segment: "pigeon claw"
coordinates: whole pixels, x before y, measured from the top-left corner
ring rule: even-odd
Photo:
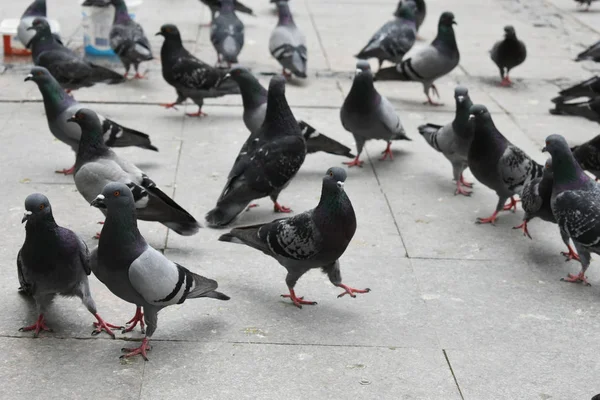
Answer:
[[[583,271],[581,271],[578,275],[568,274],[566,278],[561,278],[561,281],[573,283],[582,283],[586,286],[590,286],[592,285],[588,282],[586,277]]]
[[[529,237],[531,240],[532,238],[528,231],[527,225],[527,221],[523,221],[523,222],[521,225],[513,227],[512,229],[522,229],[523,233],[523,235]]]
[[[386,160],[389,155],[390,160],[393,160],[393,154],[391,150],[391,142],[388,142],[386,149],[381,153],[384,156],[379,160],[382,161]]]
[[[92,330],[92,335],[95,336],[99,334],[103,331],[104,331],[110,335],[113,339],[115,338],[115,334],[112,332],[110,328],[119,329],[124,329],[124,327],[120,326],[112,325],[114,324],[106,323],[97,313],[93,315],[97,318],[97,322],[94,322],[94,326],[97,328],[93,331]]]
[[[137,307],[136,312],[134,316],[130,321],[126,322],[126,325],[130,325],[130,326],[122,330],[122,334],[123,333],[131,332],[139,322],[142,334],[145,334],[144,321],[143,319],[144,315],[141,307]]]
[[[137,71],[133,78],[134,79],[146,79],[146,76],[148,71],[146,71],[143,75],[138,72]]]
[[[355,159],[353,161],[347,162],[342,162],[349,167],[352,167],[357,166],[362,168],[364,162],[359,160],[359,156],[357,155]]]
[[[246,212],[251,210],[253,208],[259,207],[259,205],[255,203],[251,203],[253,204],[249,204],[246,209]]]
[[[573,249],[570,245],[567,245],[568,249],[568,252],[561,252],[561,256],[562,255],[566,258],[565,261],[566,262],[573,260],[580,261],[580,259],[578,255]]]
[[[496,210],[490,217],[486,218],[477,218],[476,223],[477,224],[489,224],[487,223],[494,225],[497,218],[497,216],[498,212]]]
[[[92,238],[93,239],[99,240],[101,236],[101,232],[97,232]]]
[[[169,109],[171,108],[175,110],[178,110],[176,106],[177,106],[177,103],[175,102],[171,103],[160,103],[159,106],[161,106],[167,109]]]
[[[340,284],[335,285],[342,288],[346,291],[344,291],[336,297],[340,298],[347,294],[353,298],[357,297],[355,293],[359,293],[359,294],[363,293],[367,293],[371,291],[369,288],[363,289],[356,289],[340,283]]]
[[[292,209],[279,204],[278,202],[274,202],[274,212],[281,213],[288,213],[292,212]]]
[[[471,196],[472,192],[465,189],[461,186],[460,182],[457,182],[456,186],[455,195],[459,195],[467,196],[467,197]]]
[[[290,298],[294,305],[299,308],[302,309],[302,305],[317,305],[317,302],[304,300],[304,297],[297,297],[294,290],[295,289],[289,288],[289,294],[282,294],[281,297],[286,298]]]
[[[504,77],[503,77],[501,82],[500,85],[500,86],[507,87],[512,85],[513,83],[508,76]]]
[[[511,196],[509,204],[504,205],[503,210],[504,211],[510,211],[512,208],[514,214],[515,211],[516,213],[517,207],[517,205],[520,200],[515,200],[513,196],[512,198]]]
[[[473,187],[473,183],[465,181],[463,176],[461,173],[459,181],[459,183],[468,188],[472,188]]]
[[[21,332],[34,331],[34,337],[38,337],[40,332],[43,331],[52,332],[54,331],[45,324],[44,315],[40,314],[35,324],[28,326],[23,327],[18,330]]]
[[[202,117],[207,116],[209,115],[201,111],[201,109],[200,109],[195,113],[186,113],[187,116],[192,117]]]
[[[55,173],[58,173],[66,175],[71,175],[74,173],[75,169],[75,165],[73,165],[73,166],[67,169],[57,170],[56,169]]]
[[[120,359],[129,358],[137,355],[141,355],[145,361],[148,361],[147,351],[151,351],[152,347],[148,344],[149,340],[146,336],[142,341],[142,343],[139,347],[135,348],[122,348],[121,351],[127,353],[119,357]]]

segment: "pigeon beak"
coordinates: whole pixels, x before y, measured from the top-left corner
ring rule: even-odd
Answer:
[[[362,74],[363,71],[360,69],[356,69],[355,74],[358,75]]]
[[[222,79],[215,85],[217,89],[219,87],[223,84],[223,83],[232,78],[230,73],[226,73],[228,74],[224,75]]]
[[[462,103],[464,101],[465,97],[463,96],[458,96],[457,99],[459,103]]]
[[[37,29],[33,26],[31,26],[26,29],[28,31],[32,30],[36,30]]]
[[[33,79],[33,75],[31,73],[27,75],[24,80],[25,82],[28,81],[32,80]]]
[[[92,206],[98,208],[106,208],[106,206],[104,202],[105,196],[101,194],[100,194],[89,204]]]
[[[337,180],[337,184],[336,182],[338,188],[343,191],[344,189],[344,182],[338,181]]]
[[[452,23],[452,25],[458,25],[456,21],[453,20]]]
[[[23,223],[27,221],[32,214],[32,212],[30,211],[25,211],[24,215],[21,222]]]
[[[77,120],[77,119],[75,115],[73,115],[73,116],[67,119],[66,121],[69,122],[75,122],[76,124]]]
[[[548,151],[546,147],[543,147],[541,150],[541,152],[547,152]]]
[[[161,33],[160,31],[156,33],[155,36],[164,36],[162,32]]]

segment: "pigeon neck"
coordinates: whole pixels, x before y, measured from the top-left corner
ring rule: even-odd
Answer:
[[[267,108],[264,123],[266,137],[273,137],[283,135],[296,135],[301,136],[301,132],[298,124],[288,104],[284,94],[280,88],[276,88],[268,93]]]
[[[475,127],[474,140],[479,144],[479,148],[491,149],[495,149],[502,152],[506,149],[506,140],[498,130],[490,116],[488,115],[481,117],[475,119]]]
[[[552,154],[552,166],[554,181],[554,185],[560,192],[564,190],[577,189],[581,187],[585,184],[590,183],[591,179],[587,176],[576,161],[571,152],[560,149]]]
[[[166,37],[161,49],[161,58],[163,62],[163,69],[165,65],[164,60],[169,58],[183,48],[183,46],[180,35],[175,37]],[[169,63],[166,64],[169,65]]]
[[[278,14],[279,16],[278,25],[294,25],[294,22],[293,17],[289,8],[287,1],[286,2],[282,2],[278,3]]]
[[[54,43],[54,38],[49,30],[39,32],[31,39],[30,44],[32,51],[32,56],[35,62],[38,55],[39,55],[44,51],[52,48]]]
[[[267,102],[268,93],[266,89],[262,87],[258,81],[253,78],[243,78],[238,80],[238,84],[240,88],[243,104],[244,109],[252,110],[258,107]]]
[[[40,83],[39,87],[41,92],[48,121],[52,122],[65,110],[70,106],[76,103],[73,97],[66,93],[60,86],[56,80],[52,79],[45,82]]]
[[[42,17],[46,17],[46,4],[45,0],[36,0],[28,7],[22,16],[22,18],[24,17],[37,16]]]
[[[355,79],[346,100],[346,108],[350,111],[354,111],[362,114],[369,110],[370,110],[377,106],[382,99],[376,90],[372,82],[362,77],[360,77]]]
[[[351,203],[344,190],[340,190],[336,187],[330,188],[324,183],[320,200],[313,212],[316,223],[323,229],[324,226],[332,227],[337,232],[331,232],[337,235],[338,231],[341,226],[348,240],[354,235],[356,228],[356,221],[354,211]]]
[[[127,22],[131,19],[130,18],[127,7],[124,1],[121,0],[114,3],[115,10],[114,21],[116,23],[120,23]]]
[[[469,112],[470,108],[473,104],[470,98],[466,97],[462,103],[457,104],[455,118],[452,123],[453,130],[458,136],[462,137],[466,136],[464,134],[468,132],[468,123],[470,116]]]
[[[440,24],[438,27],[438,32],[436,37],[432,43],[433,46],[439,49],[441,48],[449,50],[453,52],[457,52],[458,50],[454,31],[452,26],[444,25]]]
[[[76,157],[76,170],[85,162],[107,154],[109,153],[109,149],[104,142],[102,133],[100,130],[100,126],[91,129],[82,127],[81,128],[82,133]]]
[[[54,219],[52,213],[47,214],[42,216],[37,216],[34,218],[30,218],[26,223],[25,228],[28,236],[31,235],[34,237],[44,235],[48,235],[48,233],[56,234],[56,229],[58,226]]]
[[[233,0],[221,0],[221,7],[220,9],[221,13],[232,13],[234,10],[234,5]]]
[[[134,203],[132,202],[128,206],[115,210],[108,209],[105,222],[100,237],[98,246],[99,256],[103,258],[107,256],[112,259],[117,258],[122,258],[127,254],[131,254],[131,259],[127,259],[128,265],[140,255],[147,247],[147,243],[139,231],[137,224],[137,220]],[[113,251],[102,251],[105,249],[117,249],[126,249],[129,251],[119,251],[120,255]]]

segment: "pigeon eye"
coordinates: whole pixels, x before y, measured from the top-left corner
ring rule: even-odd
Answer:
[[[333,177],[333,172],[331,171],[329,171],[329,176]]]
[[[113,197],[117,197],[120,196],[120,191],[116,190],[118,191],[114,191],[113,195],[115,196]]]
[[[40,210],[42,210],[46,207],[45,206],[44,204],[40,204],[39,207]]]

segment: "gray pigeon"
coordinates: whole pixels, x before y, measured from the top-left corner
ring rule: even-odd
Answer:
[[[502,86],[510,86],[512,83],[509,77],[510,70],[524,62],[527,54],[525,43],[517,38],[515,30],[513,26],[508,25],[504,27],[505,37],[503,40],[496,42],[490,52],[491,58],[497,66],[499,68]]]
[[[462,187],[472,188],[472,184],[464,180],[463,175],[464,170],[468,167],[468,153],[471,142],[473,138],[473,131],[472,126],[469,122],[470,113],[470,109],[473,104],[468,94],[467,88],[462,86],[457,86],[455,89],[456,111],[454,120],[450,123],[443,126],[428,123],[418,127],[419,132],[432,147],[443,154],[451,162],[453,171],[453,178],[456,183],[456,189],[455,194],[470,196],[471,192]]]
[[[583,169],[590,172],[596,177],[596,182],[600,177],[600,134],[590,140],[580,145],[575,146],[571,148],[574,157],[581,167]]]
[[[307,54],[306,39],[304,35],[295,24],[287,1],[278,1],[277,4],[279,19],[277,25],[271,34],[269,42],[269,49],[274,58],[283,66],[283,74],[287,79],[294,75],[301,78],[307,78]]]
[[[60,84],[61,86],[69,91],[85,87],[90,87],[97,83],[115,84],[124,82],[125,78],[121,75],[107,68],[92,63],[85,60],[79,55],[64,46],[51,34],[48,22],[44,19],[36,18],[28,30],[33,30],[36,32],[34,36],[31,40],[32,58],[35,65],[45,67]]]
[[[106,219],[98,245],[91,253],[90,258],[91,269],[96,277],[116,296],[137,306],[136,317],[141,317],[143,307],[143,317],[147,326],[146,333],[141,345],[137,348],[121,350],[127,352],[122,358],[140,355],[148,361],[146,352],[150,350],[149,341],[157,327],[158,312],[166,306],[184,303],[185,300],[204,297],[222,300],[229,300],[228,296],[217,291],[217,282],[194,273],[182,266],[168,259],[160,252],[148,245],[138,229],[136,218],[136,202],[132,193],[124,183],[114,182],[106,185],[101,192],[91,201],[91,205],[106,210]]]
[[[416,17],[416,25],[418,31],[420,27],[424,21],[424,20],[426,16],[426,7],[425,0],[408,0],[415,3],[417,8]]]
[[[35,81],[43,97],[45,112],[50,130],[55,137],[72,148],[76,153],[79,146],[81,131],[77,125],[67,123],[67,119],[74,115],[78,110],[84,108],[73,97],[65,92],[51,74],[43,67],[33,67],[24,81]],[[158,151],[156,147],[152,145],[148,135],[123,126],[107,118],[97,114],[101,124],[105,145],[112,147],[123,147],[134,146],[149,150]],[[72,174],[75,166],[55,172],[65,174]]]
[[[188,236],[197,233],[200,227],[198,223],[191,215],[157,187],[155,183],[142,171],[133,164],[119,157],[109,148],[104,144],[100,123],[98,117],[93,111],[84,108],[77,111],[68,121],[76,123],[81,128],[82,134],[75,165],[74,179],[77,189],[87,202],[91,202],[109,182],[120,182],[127,185],[133,192],[138,219],[159,222],[181,235]]]
[[[550,100],[554,103],[557,104],[563,103],[582,97],[594,98],[600,96],[600,76],[595,76],[593,77],[578,83],[568,88],[564,89],[560,91],[558,96]]]
[[[596,62],[600,62],[600,41],[598,41],[590,46],[585,50],[577,55],[577,59],[573,60],[577,62],[585,60],[590,60]]]
[[[340,116],[343,127],[353,135],[357,145],[357,156],[353,161],[345,164],[351,166],[363,166],[359,158],[366,140],[379,139],[387,141],[387,147],[383,153],[383,161],[389,156],[393,161],[393,155],[390,148],[392,140],[409,140],[400,120],[391,103],[377,92],[373,84],[373,76],[367,61],[359,60],[352,86],[341,108]]]
[[[156,35],[161,35],[165,38],[161,50],[162,75],[165,81],[175,88],[177,95],[176,102],[161,104],[163,107],[176,109],[176,105],[181,104],[189,97],[200,107],[196,113],[188,113],[187,116],[206,116],[202,111],[204,98],[218,97],[230,94],[239,94],[239,88],[234,81],[222,82],[226,72],[210,66],[195,57],[184,48],[178,28],[171,24],[164,24]]]
[[[80,298],[85,306],[94,316],[98,320],[93,324],[97,327],[91,334],[96,335],[104,331],[114,338],[114,334],[110,328],[120,328],[104,321],[97,312],[96,306],[91,294],[87,276],[90,274],[89,254],[87,244],[76,234],[70,230],[59,226],[54,219],[51,206],[47,197],[39,193],[35,193],[28,196],[25,201],[25,212],[22,222],[26,222],[25,228],[26,234],[25,241],[17,256],[18,277],[21,286],[19,290],[26,294],[34,297],[39,315],[35,324],[21,328],[20,331],[34,331],[34,337],[38,336],[40,331],[52,331],[46,324],[45,315],[47,308],[52,302],[56,295],[71,296],[76,296]]]
[[[556,219],[562,235],[570,237],[578,253],[582,268],[578,275],[569,274],[565,281],[574,282],[581,282],[588,284],[585,273],[590,263],[590,252],[600,254],[600,187],[590,178],[584,172],[574,158],[564,137],[557,135],[551,135],[546,138],[546,145],[543,151],[548,151],[552,158],[553,182],[551,202],[552,211]]]
[[[210,39],[217,53],[219,63],[224,61],[229,68],[232,63],[238,63],[238,56],[242,49],[244,44],[244,25],[241,20],[237,17],[234,11],[234,4],[233,0],[221,0],[221,8],[219,13],[212,21],[211,26]]]
[[[125,67],[125,77],[127,77],[130,68],[133,63],[135,71],[134,79],[142,79],[143,77],[138,70],[140,62],[152,60],[153,56],[150,44],[145,34],[141,25],[131,19],[125,1],[123,0],[111,0],[111,4],[115,7],[115,13],[111,30],[109,36],[111,48],[119,58]]]
[[[318,303],[305,300],[295,294],[294,287],[299,278],[310,269],[321,268],[328,276],[332,284],[345,290],[338,297],[348,294],[352,297],[356,297],[355,293],[368,293],[370,289],[355,289],[342,283],[339,259],[345,251],[356,231],[356,217],[350,200],[344,190],[344,183],[346,179],[345,169],[333,167],[328,170],[323,180],[321,199],[315,208],[290,218],[278,219],[269,223],[237,228],[219,238],[220,241],[244,244],[258,250],[275,259],[287,270],[286,283],[290,293],[281,296],[290,299],[299,309],[304,304],[313,305]]]
[[[550,157],[546,162],[542,177],[538,177],[530,180],[525,183],[521,196],[521,201],[523,209],[525,213],[522,224],[512,229],[522,229],[525,236],[532,238],[528,231],[528,222],[532,219],[538,217],[545,221],[553,223],[557,222],[552,211],[551,204],[551,200],[553,183],[552,160]],[[567,261],[574,259],[579,261],[579,257],[571,247],[569,241],[569,236],[561,230],[561,236],[563,241],[567,247],[568,251],[560,253],[566,257]]]
[[[46,0],[34,0],[22,15],[17,30],[17,36],[20,41],[25,47],[29,47],[31,40],[35,35],[35,31],[29,30],[27,29],[32,26],[34,19],[38,17],[41,18],[46,19],[47,14],[46,9]],[[54,38],[59,42],[62,43],[59,34],[53,34]]]
[[[230,224],[253,200],[269,196],[273,202],[275,212],[292,212],[289,208],[280,205],[277,200],[280,193],[288,185],[302,165],[306,154],[306,144],[299,127],[290,109],[285,96],[285,79],[280,76],[275,76],[270,81],[266,114],[262,128],[252,133],[242,147],[229,174],[224,188],[217,202],[216,207],[206,214],[206,220],[211,227],[220,227]]]
[[[263,124],[266,113],[267,105],[267,91],[250,71],[245,68],[237,66],[231,69],[224,79],[230,78],[236,81],[240,88],[244,107],[243,118],[245,124],[250,132],[257,132]],[[356,157],[351,153],[351,149],[321,133],[304,121],[299,120],[298,123],[306,142],[307,153],[313,153],[321,151],[331,154],[345,156],[351,158]]]
[[[482,105],[473,105],[470,110],[470,114],[474,116],[474,136],[468,154],[468,165],[472,173],[477,180],[496,192],[499,198],[497,205],[492,215],[488,218],[478,218],[477,223],[495,223],[499,211],[516,210],[517,202],[513,196],[521,194],[525,183],[529,180],[543,176],[543,167],[530,158],[527,154],[507,140],[497,129],[487,108]],[[503,206],[510,197],[510,205]]]
[[[401,1],[394,15],[395,19],[384,24],[371,38],[367,44],[355,57],[361,59],[377,58],[379,63],[379,70],[384,60],[396,63],[400,63],[403,57],[413,45],[416,39],[416,35],[417,29],[415,20],[416,4],[411,1],[405,2]]]
[[[199,0],[203,3],[209,7],[211,11],[212,20],[214,20],[216,13],[220,10],[222,2],[221,0]],[[246,6],[238,0],[235,0],[234,3],[235,9],[236,11],[255,16],[252,9]]]
[[[402,62],[393,67],[380,69],[375,76],[375,80],[381,81],[386,80],[414,81],[421,82],[428,100],[427,103],[433,105],[438,105],[431,98],[429,93],[431,89],[439,99],[439,94],[435,85],[434,81],[449,73],[459,64],[460,56],[455,37],[455,34],[452,25],[456,24],[453,13],[449,12],[444,12],[440,17],[437,36],[430,45],[421,48],[404,58]]]

